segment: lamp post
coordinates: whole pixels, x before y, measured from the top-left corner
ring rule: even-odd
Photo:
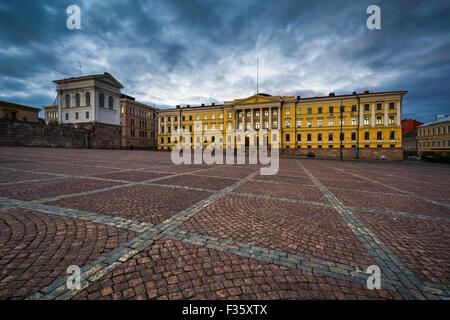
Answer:
[[[343,160],[343,120],[343,115],[345,107],[342,104],[340,107],[340,160],[344,161]]]

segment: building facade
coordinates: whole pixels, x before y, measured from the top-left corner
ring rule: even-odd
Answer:
[[[267,135],[268,144],[284,150],[295,149],[308,149],[324,153],[324,149],[340,149],[342,133],[342,145],[344,149],[354,149],[355,156],[358,149],[382,149],[388,154],[394,150],[400,151],[400,159],[402,145],[401,130],[402,98],[406,91],[371,93],[356,94],[336,96],[332,93],[328,96],[311,98],[272,96],[265,94],[257,94],[247,98],[228,101],[221,105],[190,107],[160,110],[158,118],[158,150],[171,150],[180,140],[172,134],[179,129],[185,136],[188,132],[192,137],[184,138],[184,143],[190,143],[191,148],[203,148],[211,142],[220,143],[224,148],[241,144],[246,146],[258,144],[260,138],[266,142],[265,136],[261,138],[259,132]],[[195,122],[197,127],[201,121],[201,128],[195,127],[202,130],[201,147],[193,135]],[[235,133],[236,137],[227,136],[227,132]]]
[[[58,101],[58,123],[63,124],[94,123],[99,123],[120,126],[120,101],[121,93],[120,91],[123,87],[113,76],[108,73],[97,75],[91,75],[52,81],[57,85]]]
[[[402,145],[404,157],[405,159],[412,156],[417,156],[417,127],[423,124],[423,123],[413,119],[403,119],[401,123],[402,123]]]
[[[0,119],[12,120],[16,121],[29,122],[39,122],[39,113],[41,109],[22,105],[0,100]]]
[[[156,121],[158,109],[135,101],[135,98],[123,94],[120,100],[121,112],[122,140],[122,148],[127,149],[157,149],[156,139],[157,141],[157,128]]]
[[[420,156],[425,152],[432,151],[450,151],[450,116],[440,115],[436,117],[436,120],[422,125],[417,128],[418,134],[417,138],[418,140],[418,152]]]
[[[46,124],[51,123],[58,123],[58,106],[56,105],[51,105],[47,106],[43,106],[44,114],[45,115],[44,119]]]

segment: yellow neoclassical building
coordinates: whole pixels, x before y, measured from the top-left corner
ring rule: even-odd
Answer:
[[[267,135],[269,145],[277,146],[285,151],[289,149],[310,149],[324,152],[327,149],[341,148],[341,135],[343,149],[401,149],[401,128],[402,98],[406,91],[399,91],[371,93],[367,91],[361,94],[337,95],[331,93],[327,96],[307,98],[288,96],[274,96],[260,93],[247,98],[228,101],[221,105],[186,106],[160,110],[158,117],[158,150],[170,150],[180,141],[175,132],[181,132],[184,138],[183,142],[188,143],[195,149],[199,138],[194,136],[194,131],[201,126],[202,148],[211,142],[220,143],[225,148],[233,143],[249,145],[259,143],[258,132],[263,130]],[[229,133],[238,133],[234,142]]]

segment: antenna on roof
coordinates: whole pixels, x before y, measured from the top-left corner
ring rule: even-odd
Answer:
[[[257,67],[256,82],[256,94],[260,93],[259,92],[259,58],[257,58]]]

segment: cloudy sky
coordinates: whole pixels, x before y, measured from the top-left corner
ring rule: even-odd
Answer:
[[[450,114],[450,1],[390,1],[369,0],[339,1],[311,0],[307,1],[285,0],[268,1],[262,0],[154,0],[83,0],[0,0],[0,99],[37,107],[52,104],[55,98],[55,88],[52,80],[78,76],[80,60],[83,75],[109,72],[125,86],[122,92],[136,97],[138,101],[154,104],[162,108],[182,104],[220,103],[227,100],[246,97],[255,93],[256,58],[259,57],[260,73],[259,91],[275,95],[294,95],[309,96],[326,95],[330,92],[345,94],[353,92],[405,90],[409,91],[404,100],[404,117],[427,121],[432,120],[437,113]],[[68,30],[66,26],[66,7],[76,4],[81,8],[81,30]],[[381,30],[370,30],[366,28],[367,6],[375,4],[381,8]]]

